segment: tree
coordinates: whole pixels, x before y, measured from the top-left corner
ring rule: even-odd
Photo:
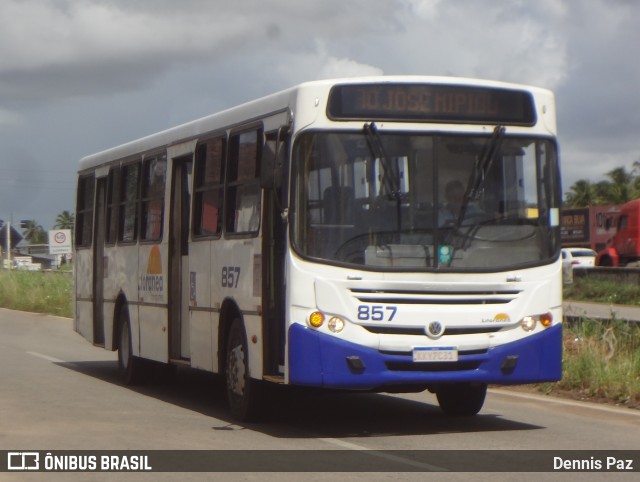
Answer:
[[[75,218],[74,214],[66,210],[60,213],[56,218],[54,229],[66,229],[73,230],[75,222]]]
[[[624,167],[614,169],[607,173],[607,175],[611,180],[611,186],[610,186],[608,203],[613,204],[622,204],[628,202],[631,198],[630,194],[632,181],[634,177],[632,173],[628,173]]]
[[[566,194],[567,206],[571,208],[576,207],[586,207],[595,204],[595,195],[593,186],[588,180],[579,180],[570,187],[571,191]]]
[[[610,200],[614,197],[612,191],[612,185],[610,181],[603,180],[598,182],[592,186],[594,197],[594,204],[597,205],[616,204]]]
[[[42,226],[38,224],[35,220],[28,220],[21,222],[24,238],[31,244],[46,244],[48,241],[48,236]]]
[[[579,180],[571,186],[570,191],[566,193],[566,205],[571,208],[576,207],[585,207],[593,205],[623,204],[640,196],[640,176],[636,175],[640,168],[640,161],[636,161],[630,173],[623,167],[613,169],[606,174],[609,180],[603,180],[596,183],[592,183],[586,180]]]

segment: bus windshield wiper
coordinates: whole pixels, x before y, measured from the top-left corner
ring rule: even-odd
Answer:
[[[397,163],[391,163],[386,153],[377,127],[375,123],[364,123],[363,130],[374,158],[379,159],[384,169],[384,176],[382,176],[382,182],[385,190],[390,196],[396,200],[397,218],[398,231],[401,229],[401,203],[400,180]]]
[[[400,195],[399,182],[399,174],[397,171],[397,165],[394,167],[387,156],[379,133],[375,122],[365,123],[363,127],[370,149],[375,158],[378,158],[383,166],[385,172],[382,181],[388,193],[393,197],[397,197]]]
[[[492,165],[497,153],[500,149],[505,133],[505,127],[498,125],[495,128],[491,137],[485,146],[481,155],[477,158],[463,197],[462,203],[455,226],[458,230],[463,222],[469,203],[473,200],[477,199],[479,193],[484,183],[486,176]]]

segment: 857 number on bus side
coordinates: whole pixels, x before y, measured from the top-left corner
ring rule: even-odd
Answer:
[[[240,274],[240,266],[225,266],[222,268],[221,279],[221,286],[229,288],[237,288],[238,286]]]

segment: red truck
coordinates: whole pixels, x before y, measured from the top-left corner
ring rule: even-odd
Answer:
[[[620,207],[620,214],[617,221],[617,228],[615,233],[611,239],[607,242],[607,246],[598,253],[596,260],[596,266],[623,266],[640,261],[640,199],[636,199],[625,204]]]
[[[563,247],[580,248],[588,248],[598,252],[608,246],[608,243],[616,232],[617,220],[620,213],[621,205],[601,205],[579,208],[563,208],[561,214],[561,239]]]

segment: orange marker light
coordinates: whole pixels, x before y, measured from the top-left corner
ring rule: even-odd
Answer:
[[[553,318],[551,313],[547,313],[540,316],[540,321],[541,325],[547,328],[552,325]]]
[[[320,312],[314,312],[309,316],[309,323],[311,326],[315,328],[319,328],[324,322],[324,315]]]

